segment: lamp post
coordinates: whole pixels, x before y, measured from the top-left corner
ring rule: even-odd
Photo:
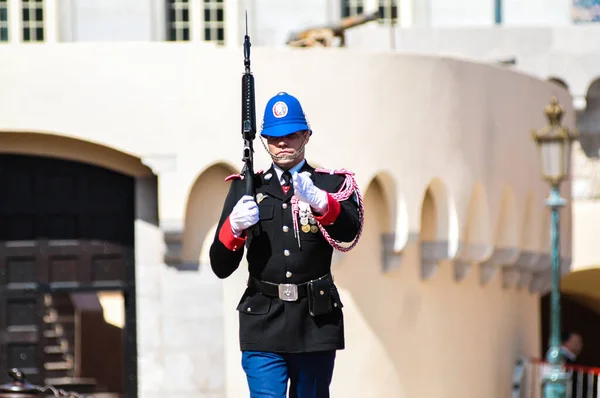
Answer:
[[[552,97],[550,104],[546,106],[544,111],[549,122],[547,126],[537,131],[532,131],[533,140],[538,146],[540,153],[542,176],[550,185],[551,190],[546,202],[552,212],[551,239],[552,287],[551,294],[550,347],[547,354],[547,360],[550,365],[549,371],[544,375],[544,398],[566,398],[566,385],[567,375],[562,366],[560,333],[561,335],[560,284],[560,266],[559,211],[566,204],[566,200],[560,196],[560,185],[569,175],[571,149],[572,142],[578,138],[578,132],[569,130],[561,125],[563,110],[556,97]]]

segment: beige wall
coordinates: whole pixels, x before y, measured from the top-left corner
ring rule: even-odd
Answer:
[[[508,394],[513,361],[521,354],[538,355],[539,335],[537,293],[528,291],[530,279],[543,281],[532,288],[547,288],[547,211],[542,204],[549,188],[539,179],[538,156],[528,130],[546,125],[543,109],[554,93],[566,109],[565,123],[573,125],[571,99],[565,90],[523,74],[453,59],[378,52],[252,48],[253,68],[256,77],[258,118],[269,96],[284,90],[300,97],[315,134],[306,150],[311,164],[353,170],[366,199],[367,221],[362,241],[352,252],[336,256],[335,272],[345,303],[348,349],[340,353],[333,388],[336,396],[386,396],[504,397]],[[140,397],[161,396],[178,374],[178,395],[185,396],[227,388],[227,397],[244,396],[246,386],[240,368],[235,307],[244,285],[245,264],[227,281],[216,281],[206,268],[206,252],[227,186],[223,177],[241,167],[240,109],[241,51],[200,47],[190,44],[146,43],[142,44],[69,44],[50,46],[7,46],[0,48],[5,73],[0,76],[0,130],[8,132],[46,132],[96,143],[124,152],[130,161],[157,174],[159,215],[162,228],[183,230],[183,260],[201,263],[198,273],[180,273],[159,261],[165,250],[157,227],[139,220],[137,240],[137,286],[143,299],[138,305]],[[226,330],[222,349],[203,329],[219,323]],[[258,168],[268,168],[268,158],[256,140]],[[570,207],[563,211],[563,237],[570,236]],[[227,375],[221,387],[214,374],[222,363]],[[566,265],[569,261],[571,243],[567,237],[562,242]],[[521,279],[506,278],[516,270]]]

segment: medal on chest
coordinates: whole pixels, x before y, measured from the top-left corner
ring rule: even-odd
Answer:
[[[292,199],[292,213],[294,225],[294,232],[298,240],[298,244],[300,248],[300,233],[311,233],[316,234],[319,230],[316,219],[315,219],[309,204],[305,202],[299,200],[294,196]]]

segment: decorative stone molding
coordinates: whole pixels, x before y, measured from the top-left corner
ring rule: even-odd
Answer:
[[[434,275],[438,268],[441,260],[449,259],[449,245],[448,241],[431,241],[429,242],[420,242],[421,278],[424,280],[430,279]]]
[[[529,286],[530,293],[541,294],[545,294],[551,290],[552,286],[552,270],[549,255],[544,255],[546,263],[546,268],[540,270],[531,274],[533,275],[532,280]],[[570,268],[572,259],[570,256],[561,257],[560,266],[560,272],[561,276],[562,276],[570,272]]]
[[[532,270],[537,267],[541,253],[530,251],[521,251],[515,262],[516,266],[523,269]]]
[[[480,283],[483,285],[487,284],[496,274],[501,266],[505,266],[514,265],[519,256],[520,252],[518,248],[496,248],[489,258],[481,263],[479,267],[480,273]]]
[[[529,291],[534,294],[541,293],[550,289],[552,281],[552,274],[550,269],[538,272],[532,273],[532,279],[529,287]]]
[[[563,256],[565,257],[561,257],[561,266],[560,264],[561,270],[561,275],[564,275],[570,272],[571,272],[572,261],[572,257],[570,256]]]
[[[466,277],[474,264],[479,262],[489,256],[489,253],[493,251],[493,246],[486,244],[467,244],[465,245],[459,245],[458,253],[460,253],[453,262],[454,266],[454,277],[455,281],[461,281]]]
[[[183,266],[184,261],[183,258],[183,246],[184,226],[179,222],[171,222],[165,223],[161,223],[161,228],[165,245],[164,261],[166,265],[178,268]]]
[[[519,274],[519,278],[517,282],[517,289],[520,290],[530,287],[533,280],[534,273],[525,270],[521,270]]]
[[[381,235],[382,249],[382,268],[383,272],[388,272],[400,268],[403,256],[402,253],[394,250],[394,246],[396,235],[393,233],[387,233]]]
[[[501,268],[502,272],[502,285],[504,289],[509,289],[517,285],[520,279],[521,271],[518,266],[514,265],[509,266],[504,266]]]

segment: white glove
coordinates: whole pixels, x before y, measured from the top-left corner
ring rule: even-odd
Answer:
[[[328,207],[328,199],[327,192],[316,187],[310,177],[304,173],[300,174],[294,171],[292,178],[295,196],[296,195],[299,200],[306,202],[315,210],[319,213],[324,214]]]
[[[259,221],[259,211],[257,203],[252,196],[244,195],[237,203],[234,207],[229,217],[230,224],[233,234],[237,237],[241,236],[242,232]]]

